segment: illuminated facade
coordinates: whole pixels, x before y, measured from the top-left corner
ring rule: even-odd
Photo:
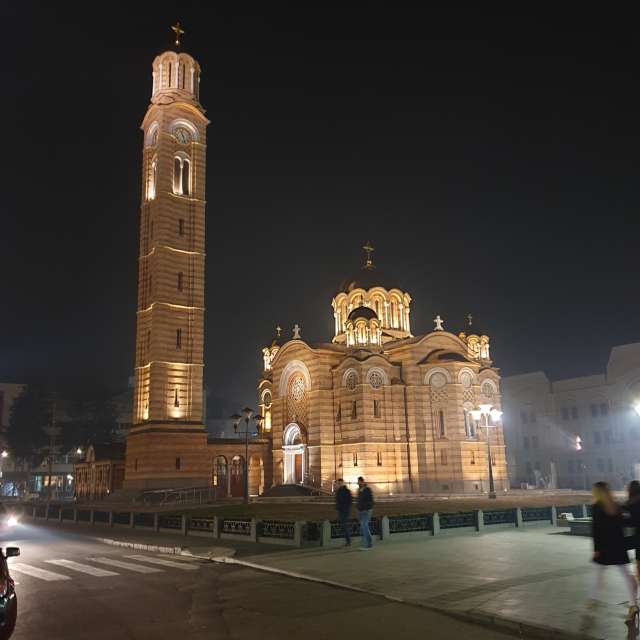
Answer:
[[[330,343],[306,344],[296,327],[293,339],[284,343],[279,334],[269,347],[263,349],[264,371],[258,385],[260,413],[265,417],[265,435],[271,436],[274,484],[302,483],[330,490],[335,479],[341,477],[353,486],[361,474],[381,493],[460,492],[478,493],[488,491],[487,430],[490,435],[496,491],[509,487],[501,423],[479,428],[468,413],[482,403],[501,409],[499,376],[490,359],[488,336],[469,327],[457,334],[438,329],[421,336],[413,336],[410,325],[411,296],[400,288],[383,286],[371,259],[372,247],[366,245],[367,259],[358,277],[344,282],[332,302],[336,330]]]
[[[143,132],[142,183],[133,425],[127,438],[125,487],[133,488],[206,484],[211,474],[206,455],[206,434],[203,419],[203,377],[206,129],[209,122],[199,101],[200,66],[189,54],[166,51],[153,60],[151,103],[141,126]]]

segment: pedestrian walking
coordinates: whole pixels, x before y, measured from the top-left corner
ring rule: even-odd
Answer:
[[[353,500],[352,494],[349,488],[344,483],[343,479],[339,478],[336,483],[338,487],[335,494],[335,500],[338,519],[342,527],[345,539],[345,547],[349,547],[351,544],[350,517]]]
[[[629,593],[629,610],[627,619],[633,619],[638,610],[637,601],[638,583],[629,568],[629,558],[624,537],[623,529],[625,522],[620,508],[613,498],[609,485],[604,482],[598,482],[593,485],[592,490],[594,501],[592,509],[592,531],[594,548],[593,557],[597,570],[594,583],[590,592],[587,606],[592,609],[603,587],[605,569],[609,566],[616,566],[624,579]]]
[[[370,488],[366,483],[363,477],[358,477],[358,483],[359,489],[357,499],[357,508],[362,540],[362,550],[367,550],[372,548],[372,538],[369,527],[369,523],[371,518],[374,501],[373,494]]]
[[[628,484],[628,500],[624,508],[629,515],[626,525],[635,529],[634,535],[627,539],[627,547],[635,549],[635,559],[638,576],[640,576],[640,481],[634,480]]]

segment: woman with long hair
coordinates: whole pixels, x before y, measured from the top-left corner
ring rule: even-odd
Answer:
[[[638,610],[637,601],[638,584],[628,567],[630,561],[626,547],[623,528],[624,524],[622,513],[620,508],[614,499],[608,484],[604,482],[597,482],[591,487],[594,501],[592,509],[592,530],[594,547],[593,560],[596,564],[597,571],[595,581],[590,592],[588,606],[593,607],[599,594],[603,587],[605,569],[609,566],[617,566],[625,581],[629,595],[629,606],[628,619],[633,619]]]
[[[635,528],[635,534],[632,540],[635,550],[635,557],[638,576],[640,576],[640,489],[640,481],[634,480],[628,484],[628,500],[625,509],[629,515],[628,526]]]

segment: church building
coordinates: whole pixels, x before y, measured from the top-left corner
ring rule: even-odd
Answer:
[[[331,302],[335,331],[329,342],[307,343],[296,324],[291,341],[284,341],[280,334],[262,352],[264,371],[258,385],[258,435],[249,444],[238,438],[209,438],[205,429],[203,390],[206,130],[209,123],[199,99],[201,68],[195,59],[180,49],[181,28],[176,24],[176,51],[164,51],[153,60],[151,101],[142,123],[142,169],[135,376],[132,425],[127,436],[123,487],[128,490],[214,485],[223,495],[242,495],[244,478],[248,472],[249,494],[259,494],[278,484],[300,484],[329,491],[339,476],[352,485],[361,474],[379,491],[389,493],[454,492],[488,492],[490,454],[496,491],[508,487],[500,409],[500,377],[489,356],[489,337],[471,325],[458,334],[446,331],[438,315],[433,331],[416,337],[411,330],[411,295],[379,277],[371,256],[373,248],[367,243],[365,264],[357,276],[342,283]]]
[[[304,484],[330,490],[335,479],[340,477],[353,486],[361,475],[380,492],[388,494],[434,492],[488,492],[488,436],[490,440],[492,468],[496,492],[509,488],[500,411],[500,377],[490,358],[488,336],[475,330],[470,317],[467,328],[458,334],[446,331],[439,316],[435,320],[435,330],[415,337],[410,327],[411,294],[380,279],[371,257],[373,248],[367,243],[365,264],[357,276],[342,283],[331,302],[335,329],[331,342],[306,343],[297,324],[291,340],[284,342],[278,334],[272,344],[263,349],[264,371],[257,387],[264,431],[272,437],[273,484]],[[486,412],[476,421],[471,412],[482,406]]]

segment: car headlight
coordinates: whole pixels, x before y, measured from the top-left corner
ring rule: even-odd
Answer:
[[[17,525],[18,523],[18,519],[14,516],[10,516],[7,522],[8,526],[12,527]]]

